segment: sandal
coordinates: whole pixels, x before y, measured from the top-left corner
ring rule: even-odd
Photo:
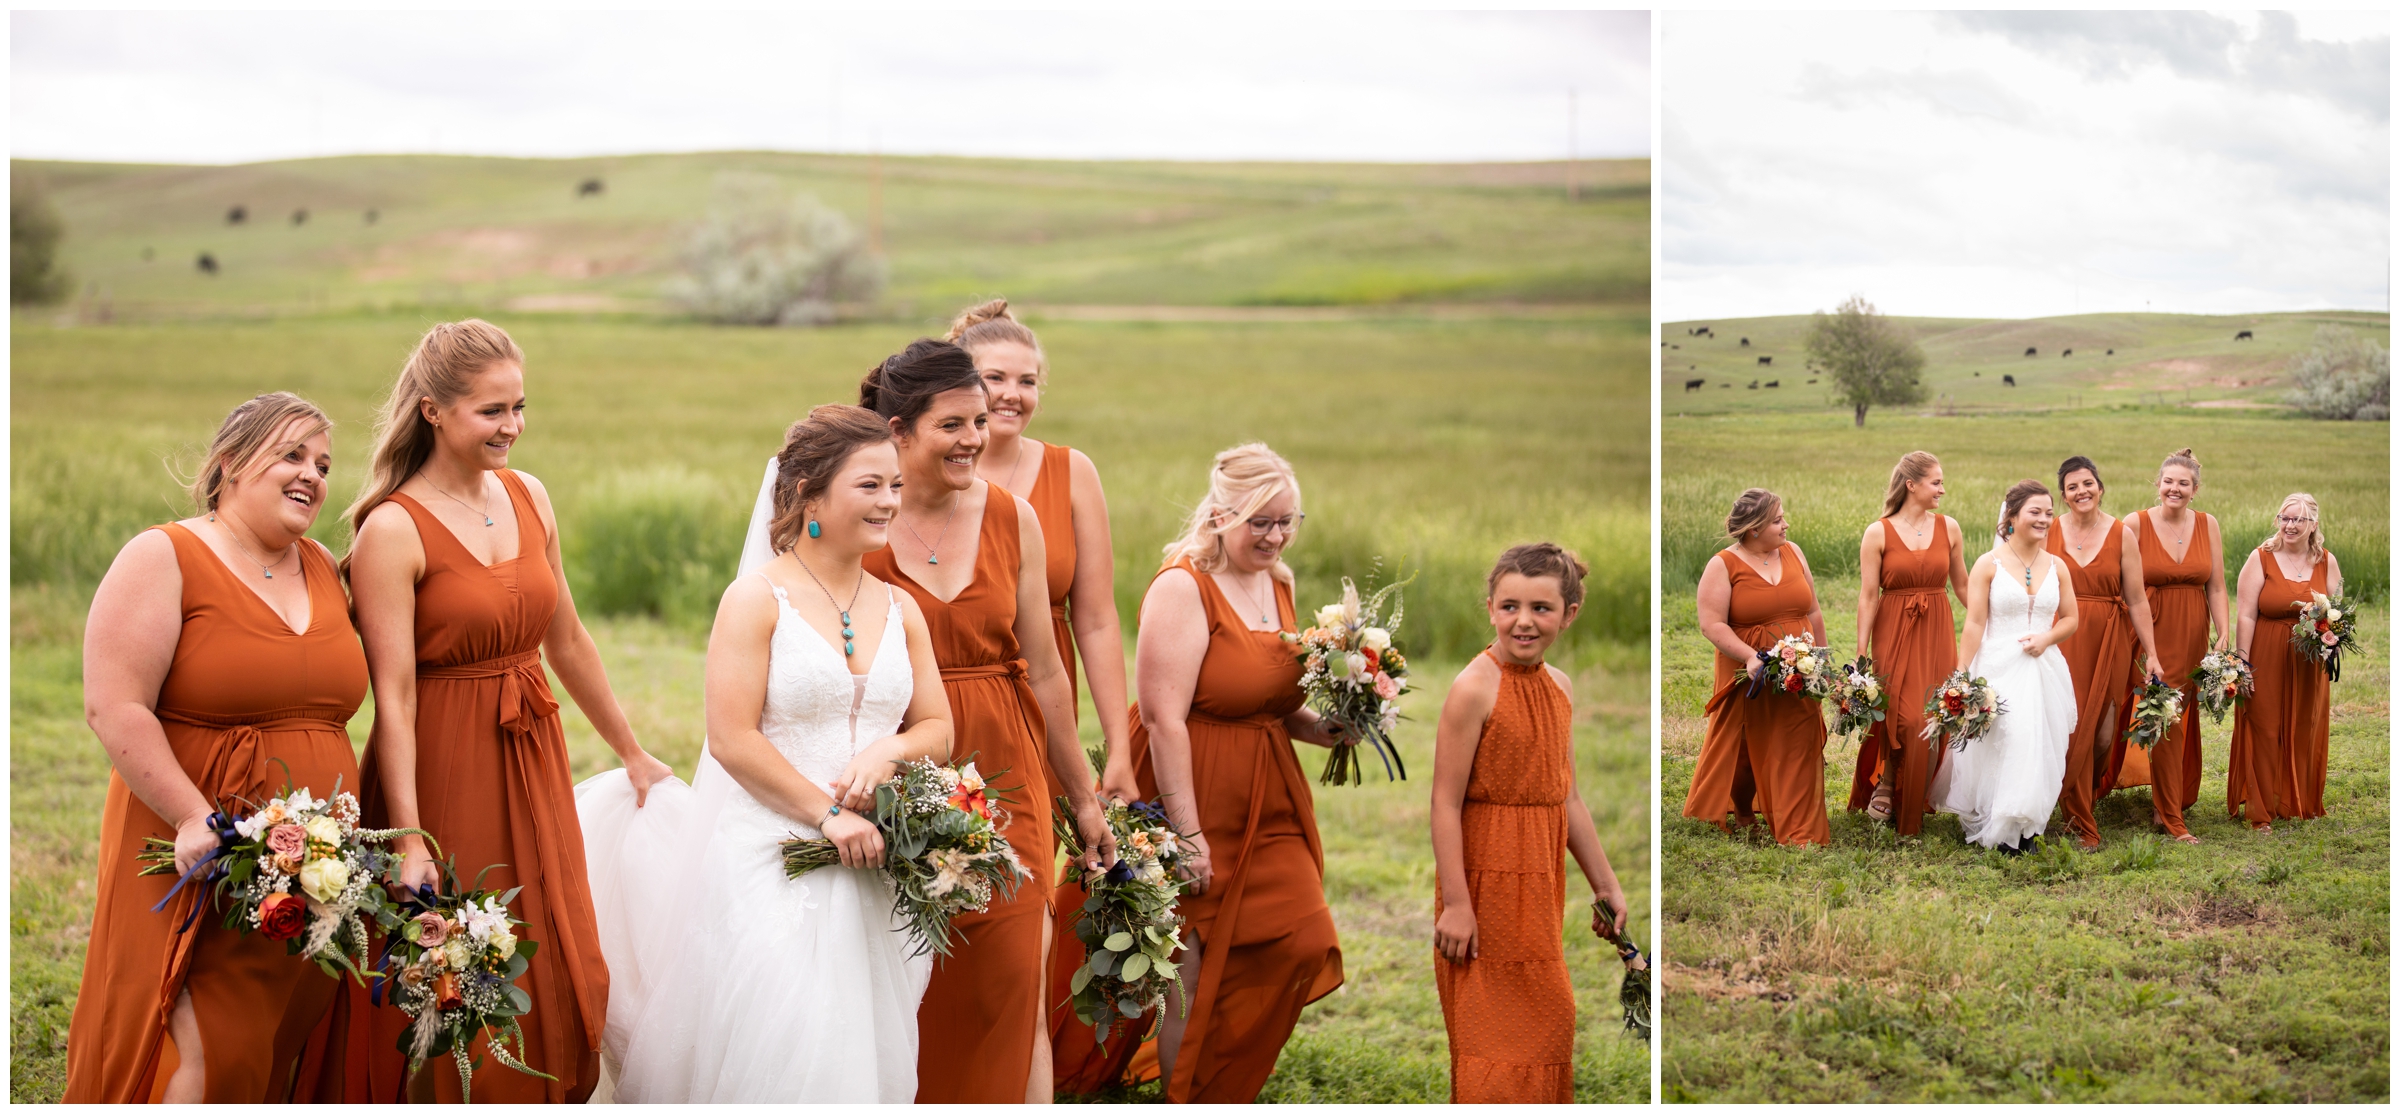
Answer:
[[[1887,785],[1879,782],[1876,787],[1864,811],[1870,819],[1883,824],[1891,821],[1891,792]]]

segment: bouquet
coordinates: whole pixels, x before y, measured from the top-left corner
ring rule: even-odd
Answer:
[[[1614,905],[1596,896],[1593,903],[1593,930],[1614,947],[1626,969],[1620,986],[1619,1001],[1626,1030],[1647,1043],[1652,1034],[1651,981],[1650,962],[1638,946],[1626,935],[1618,935],[1614,930]]]
[[[410,1078],[432,1057],[449,1052],[461,1077],[462,1099],[471,1099],[471,1078],[481,1059],[471,1052],[475,1036],[489,1034],[486,1047],[500,1063],[527,1075],[555,1079],[524,1062],[525,1040],[518,1018],[532,1010],[530,996],[514,982],[525,973],[538,942],[518,939],[508,908],[522,887],[496,895],[480,888],[459,893],[452,864],[442,863],[443,894],[429,884],[382,911],[380,919],[385,935],[384,983],[376,988],[377,1001],[388,986],[394,1003],[412,1022],[397,1042],[407,1061]]]
[[[2007,709],[1992,693],[1988,681],[1961,669],[1951,675],[1932,692],[1925,707],[1926,724],[1920,735],[1929,740],[1947,738],[1953,750],[1963,750],[1968,743],[1985,735]]]
[[[368,963],[368,918],[379,917],[388,900],[377,879],[400,858],[384,845],[404,834],[424,834],[414,829],[369,830],[359,827],[360,807],[355,795],[337,790],[330,798],[314,799],[306,788],[292,789],[287,781],[285,792],[237,818],[222,809],[207,819],[220,844],[180,878],[154,909],[163,909],[179,889],[196,879],[227,905],[222,925],[244,933],[256,930],[339,979],[345,971],[363,984]],[[174,840],[151,837],[137,857],[143,876],[174,872]],[[197,903],[182,927],[187,930],[199,911]]]
[[[1833,734],[1846,735],[1867,731],[1874,723],[1885,721],[1888,701],[1881,679],[1873,672],[1871,660],[1861,655],[1855,662],[1844,665],[1834,683],[1830,698],[1836,713]]]
[[[988,910],[995,895],[1007,901],[1021,881],[1033,876],[1001,833],[1010,818],[973,762],[950,766],[922,758],[900,763],[895,776],[876,788],[873,821],[887,843],[884,871],[894,880],[894,911],[907,920],[918,944],[918,955],[930,951],[948,958],[954,944],[950,922],[958,913]],[[785,874],[793,879],[841,861],[831,840],[793,838],[781,844]]]
[[[1298,644],[1304,670],[1301,683],[1311,708],[1348,730],[1350,737],[1368,744],[1382,761],[1391,780],[1405,780],[1405,767],[1391,738],[1398,719],[1396,698],[1407,689],[1407,662],[1393,646],[1393,633],[1401,625],[1404,609],[1399,591],[1408,581],[1387,584],[1362,602],[1355,584],[1345,576],[1341,601],[1318,609],[1311,627],[1297,635],[1285,634],[1284,640]],[[1322,785],[1364,784],[1364,771],[1355,752],[1355,743],[1334,746],[1319,780]],[[1381,616],[1387,601],[1393,606],[1388,621]]]
[[[1813,645],[1805,635],[1787,635],[1771,646],[1756,653],[1763,664],[1747,695],[1755,699],[1762,684],[1770,691],[1821,699],[1831,694],[1838,680],[1832,649]]]
[[[2133,691],[2131,714],[2124,738],[2147,751],[2164,738],[2182,714],[2184,697],[2180,689],[2161,679],[2152,679]]]
[[[2221,724],[2227,711],[2251,698],[2254,688],[2254,675],[2250,663],[2231,651],[2217,651],[2205,656],[2190,676],[2197,684],[2198,709],[2210,715],[2213,721]]]
[[[2291,641],[2294,651],[2319,663],[2331,681],[2339,681],[2341,653],[2356,648],[2355,628],[2357,617],[2355,604],[2351,599],[2312,592],[2312,601],[2303,605],[2292,630]]]
[[[1169,987],[1181,985],[1174,954],[1181,948],[1180,929],[1185,920],[1176,905],[1184,887],[1174,870],[1180,861],[1183,841],[1169,825],[1164,808],[1156,802],[1113,802],[1105,813],[1120,856],[1104,877],[1087,882],[1088,897],[1073,931],[1086,949],[1086,960],[1070,978],[1071,1004],[1078,1019],[1094,1027],[1096,1043],[1103,1044],[1120,1019],[1131,1020],[1163,1007]],[[1059,844],[1070,858],[1080,858],[1084,851],[1063,796],[1054,813]]]

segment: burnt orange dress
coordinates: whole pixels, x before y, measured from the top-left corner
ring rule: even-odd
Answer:
[[[2093,811],[2096,794],[2105,791],[2129,748],[2122,740],[2130,709],[2130,679],[2137,667],[2137,643],[2122,595],[2123,526],[2112,519],[2101,546],[2088,564],[2079,566],[2067,553],[2063,530],[2053,526],[2046,548],[2069,568],[2079,618],[2075,632],[2061,646],[2073,679],[2078,716],[2068,747],[2066,773],[2058,802],[2079,842],[2089,846],[2100,839]]]
[[[1491,657],[1502,673],[1496,700],[1477,747],[1461,812],[1462,854],[1476,921],[1478,955],[1462,964],[1435,955],[1434,967],[1450,1048],[1452,1103],[1571,1103],[1573,1097],[1573,1051],[1576,1009],[1563,948],[1569,793],[1573,787],[1572,704],[1542,665],[1519,666]],[[1436,886],[1437,920],[1444,905]]]
[[[1167,1098],[1175,1102],[1251,1102],[1261,1090],[1305,1006],[1334,991],[1344,980],[1338,940],[1323,888],[1323,857],[1310,788],[1282,719],[1304,703],[1297,653],[1277,632],[1251,630],[1212,579],[1181,560],[1158,575],[1190,575],[1198,582],[1210,636],[1186,721],[1200,824],[1212,854],[1213,883],[1205,895],[1182,898],[1187,937],[1204,943],[1202,967],[1182,972],[1189,1012]],[[1136,703],[1129,743],[1138,785],[1148,800],[1159,796],[1149,737]],[[1279,627],[1297,632],[1290,587],[1275,583]]]
[[[1708,721],[1701,754],[1682,815],[1727,827],[1726,815],[1734,814],[1736,826],[1749,827],[1760,811],[1766,814],[1770,831],[1781,844],[1831,843],[1825,803],[1823,751],[1826,733],[1819,700],[1764,690],[1752,699],[1746,663],[1717,652],[1715,658],[1715,692],[1706,707]],[[1811,635],[1807,617],[1816,606],[1813,588],[1795,549],[1787,542],[1781,549],[1782,577],[1772,584],[1731,550],[1719,553],[1730,577],[1729,626],[1743,643],[1762,650],[1786,635]]]
[[[342,985],[262,935],[222,928],[222,909],[209,902],[187,933],[175,932],[204,893],[195,880],[161,912],[151,910],[177,881],[170,875],[139,877],[138,855],[150,837],[172,840],[176,829],[133,795],[124,779],[111,773],[101,819],[96,898],[81,983],[69,1031],[64,1102],[156,1102],[180,1062],[166,1026],[176,998],[188,988],[203,1038],[207,1103],[254,1103],[310,1097],[312,1085],[294,1080],[304,1044]],[[319,797],[359,788],[358,768],[345,727],[368,690],[366,663],[334,565],[313,542],[298,547],[310,605],[309,628],[299,636],[189,529],[172,523],[158,528],[171,539],[181,574],[181,631],[154,709],[181,768],[212,803],[242,812],[284,792],[287,783]]]
[[[1869,643],[1875,671],[1883,678],[1887,697],[1886,720],[1869,728],[1861,742],[1848,809],[1860,812],[1870,803],[1879,773],[1892,777],[1891,818],[1900,835],[1917,834],[1931,809],[1927,789],[1947,750],[1940,743],[1921,738],[1927,694],[1956,670],[1956,631],[1948,597],[1952,547],[1958,544],[1946,519],[1937,517],[1936,538],[1922,550],[1909,550],[1889,517],[1883,520],[1885,543],[1880,565],[1881,597]],[[1882,769],[1890,754],[1898,756],[1897,772]]]
[[[486,1053],[472,1085],[476,1102],[585,1102],[600,1078],[598,1055],[610,981],[599,941],[559,708],[547,681],[540,650],[560,596],[546,559],[544,528],[523,481],[509,470],[500,471],[518,527],[519,555],[484,567],[424,505],[401,493],[391,497],[412,516],[425,556],[425,570],[416,587],[414,629],[417,658],[416,785],[420,825],[436,838],[442,854],[455,860],[460,885],[471,886],[488,866],[481,887],[498,893],[522,886],[511,912],[524,923],[518,934],[540,945],[519,985],[532,997],[533,1009],[521,1019],[528,1065],[558,1078],[553,1082],[500,1066]],[[403,1092],[405,1062],[396,1045],[408,1019],[389,1004],[368,1010],[364,1071],[353,1068],[347,1093],[353,1101],[395,1101]],[[443,1058],[423,1068],[440,1102],[460,1101],[459,1075]],[[362,763],[370,787],[382,778],[371,746]],[[368,807],[370,821],[383,822],[379,793]],[[363,1005],[364,992],[353,992],[353,1008]]]
[[[954,721],[953,761],[975,760],[980,771],[1001,789],[1011,818],[1004,835],[1035,876],[1020,885],[1013,899],[952,921],[964,937],[950,957],[937,963],[919,1009],[918,1102],[1023,1102],[1044,995],[1043,925],[1048,915],[1056,853],[1048,788],[1046,730],[1015,633],[1018,572],[1022,558],[1016,501],[1003,487],[988,485],[971,582],[957,597],[945,603],[918,584],[888,548],[865,555],[866,571],[911,593],[924,615]]]
[[[2327,591],[2326,560],[2319,559],[2306,582],[2295,582],[2284,576],[2273,553],[2259,553],[2265,579],[2257,599],[2250,656],[2254,674],[2254,695],[2238,709],[2231,741],[2227,790],[2228,813],[2256,827],[2275,819],[2316,818],[2326,815],[2323,799],[2329,748],[2329,679],[2320,663],[2293,650],[2289,644],[2298,612],[2315,594]]]
[[[2183,812],[2197,802],[2201,767],[2201,739],[2196,684],[2189,676],[2208,651],[2209,528],[2213,516],[2197,512],[2190,543],[2181,562],[2170,559],[2159,541],[2154,508],[2140,511],[2143,521],[2138,543],[2147,598],[2152,613],[2156,648],[2165,676],[2185,693],[2184,715],[2149,753],[2154,818],[2173,836],[2188,834]],[[2118,787],[2133,783],[2121,773]]]

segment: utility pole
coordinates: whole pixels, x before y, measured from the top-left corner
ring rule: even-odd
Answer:
[[[880,259],[884,253],[882,230],[883,222],[883,172],[880,154],[880,134],[878,126],[872,133],[870,164],[871,168],[869,217],[869,245],[871,253]]]
[[[1579,183],[1577,175],[1577,91],[1571,86],[1568,92],[1568,153],[1567,174],[1570,202],[1580,201]]]

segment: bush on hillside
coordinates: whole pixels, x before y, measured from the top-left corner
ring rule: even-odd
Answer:
[[[10,224],[11,240],[11,304],[34,304],[54,301],[64,295],[69,285],[67,273],[56,264],[56,249],[65,229],[40,182],[21,176],[12,183]]]
[[[2286,396],[2291,405],[2314,418],[2335,420],[2386,421],[2390,418],[2388,349],[2342,326],[2319,326],[2312,348],[2294,361],[2290,373],[2294,387]]]
[[[736,572],[748,514],[723,487],[677,464],[606,476],[576,502],[566,523],[564,559],[579,609],[596,614],[647,615],[703,629],[714,614],[719,597]]]
[[[886,275],[884,262],[869,252],[860,235],[845,217],[806,195],[789,193],[777,180],[757,175],[730,175],[719,179],[708,216],[692,229],[679,257],[685,273],[668,283],[664,296],[700,318],[727,324],[802,326],[831,323],[839,304],[872,300],[882,289]]]

